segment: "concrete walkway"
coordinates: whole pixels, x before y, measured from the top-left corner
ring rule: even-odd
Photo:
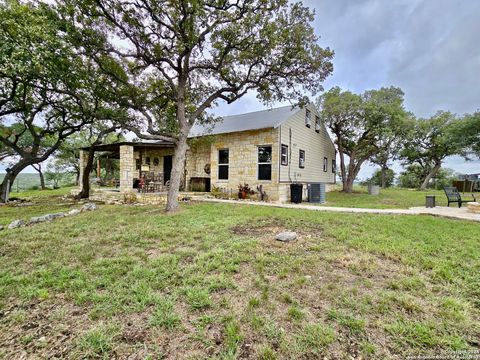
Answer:
[[[466,207],[461,208],[453,207],[437,207],[433,208],[417,207],[406,209],[380,209],[358,208],[337,207],[301,204],[281,203],[271,203],[255,201],[241,200],[218,199],[202,196],[193,196],[192,199],[198,201],[224,203],[274,207],[292,209],[298,209],[316,211],[336,212],[347,213],[389,214],[398,215],[427,215],[438,216],[457,219],[476,221],[480,222],[480,214],[477,214],[469,212]]]

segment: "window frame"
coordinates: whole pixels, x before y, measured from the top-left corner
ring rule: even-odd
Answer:
[[[228,181],[229,179],[229,149],[227,148],[221,148],[223,149],[218,149],[218,175],[218,181]],[[221,151],[226,151],[227,153],[227,161],[228,162],[224,163],[219,162],[221,161],[220,152],[223,152]],[[226,178],[221,178],[220,171],[221,167],[227,169],[226,176]]]
[[[312,121],[311,120],[311,111],[308,109],[306,109],[305,118],[305,126],[309,128],[311,128]]]
[[[315,132],[320,133],[321,128],[320,117],[317,115],[315,115]]]
[[[281,145],[281,150],[280,157],[281,165],[284,166],[288,166],[289,159],[288,158],[288,145],[282,144]],[[284,160],[284,156],[283,151],[285,148],[285,163]]]
[[[306,164],[306,154],[305,150],[299,149],[299,168],[304,169]],[[303,165],[302,162],[302,153],[303,155]]]
[[[257,180],[260,181],[272,181],[273,160],[272,157],[273,153],[273,149],[272,145],[261,145],[257,146]],[[270,148],[270,162],[261,162],[259,161],[260,153],[259,154],[260,148]],[[262,165],[269,165],[270,167],[270,178],[268,179],[261,179],[260,176],[260,166]]]
[[[324,172],[328,172],[328,159],[329,158],[325,157],[323,159],[323,170]]]

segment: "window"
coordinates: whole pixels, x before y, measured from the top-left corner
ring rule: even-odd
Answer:
[[[301,168],[305,168],[305,151],[303,150],[299,150],[299,167]]]
[[[320,131],[320,118],[319,116],[315,116],[315,130],[318,134]]]
[[[272,160],[272,146],[258,146],[258,180],[271,180]]]
[[[285,165],[284,166],[288,165],[288,147],[289,146],[281,144],[281,165]]]
[[[140,159],[135,159],[136,166],[136,170],[140,170],[141,168],[141,164]]]
[[[146,165],[150,165],[150,157],[146,157],[145,159],[145,163]]]
[[[306,110],[305,125],[310,128],[311,126],[311,114],[309,110],[308,109]]]
[[[326,172],[328,171],[328,161],[327,157],[324,157],[323,164],[323,171]]]
[[[158,157],[154,157],[153,162],[154,166],[159,166],[159,159]]]
[[[221,180],[228,180],[229,172],[229,150],[227,149],[221,149],[223,150],[219,150],[218,171],[218,179]]]
[[[336,160],[334,159],[332,159],[332,173],[336,173]]]

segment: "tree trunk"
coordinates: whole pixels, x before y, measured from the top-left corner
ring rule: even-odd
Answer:
[[[32,165],[33,168],[39,173],[40,183],[40,188],[41,190],[45,190],[46,189],[44,175],[42,171],[41,165],[40,163],[35,166],[36,165]]]
[[[21,160],[21,161],[12,167],[6,174],[0,186],[0,203],[4,203],[8,201],[9,195],[12,185],[19,173],[31,164],[25,160]]]
[[[347,177],[345,165],[345,161],[342,142],[340,138],[338,141],[338,148],[340,160],[340,168],[342,184],[342,191],[346,191],[347,187]]]
[[[387,181],[386,176],[387,178],[387,173],[388,167],[384,166],[382,166],[381,173],[381,186],[384,190],[387,186]]]
[[[187,139],[188,130],[182,132],[175,147],[175,149],[172,164],[172,169],[170,181],[170,185],[167,197],[166,211],[170,212],[178,210],[179,206],[178,199],[179,191],[182,180],[184,173],[186,154],[188,148]]]
[[[80,174],[79,170],[78,172],[77,170],[75,176],[76,176],[75,181],[75,186],[79,186]]]
[[[83,172],[83,178],[81,179],[82,183],[82,188],[80,192],[76,197],[82,199],[89,198],[90,190],[90,174],[93,168],[94,159],[94,155],[95,151],[93,146],[91,146],[88,153],[87,163]]]
[[[433,176],[435,176],[441,166],[441,163],[437,163],[432,170],[428,173],[423,182],[420,188],[420,190],[426,190],[428,186],[429,182]]]

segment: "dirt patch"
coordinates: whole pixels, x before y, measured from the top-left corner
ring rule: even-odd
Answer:
[[[300,239],[301,238],[321,237],[323,233],[323,229],[316,224],[314,225],[308,223],[302,224],[300,229],[298,226],[290,226],[283,221],[276,219],[273,220],[269,219],[262,219],[253,224],[251,223],[238,225],[231,228],[231,232],[236,235],[247,236],[264,239],[268,238],[272,238],[280,232],[289,231],[293,231],[297,233]]]

